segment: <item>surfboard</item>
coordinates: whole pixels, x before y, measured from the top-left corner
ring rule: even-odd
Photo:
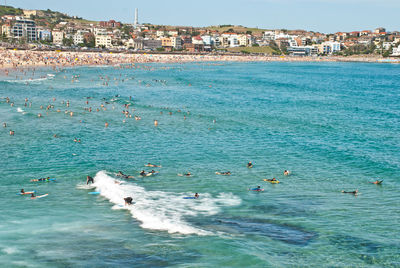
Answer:
[[[183,197],[183,199],[198,199],[195,197]]]
[[[35,197],[31,197],[31,199],[37,199],[42,198],[48,196],[48,194],[44,194],[44,195],[37,196]]]
[[[22,192],[18,193],[16,194],[18,195],[27,195],[35,193],[37,191],[27,191],[29,192],[20,193]]]
[[[100,194],[100,192],[90,192],[87,194],[96,195]]]
[[[259,192],[264,191],[264,189],[254,188],[253,189],[249,189],[249,190]]]

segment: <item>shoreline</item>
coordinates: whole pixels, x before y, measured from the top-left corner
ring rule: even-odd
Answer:
[[[66,67],[85,66],[90,65],[94,66],[105,65],[110,66],[124,64],[147,63],[176,63],[199,62],[351,62],[374,63],[400,63],[400,58],[388,57],[388,58],[369,56],[327,56],[313,57],[291,56],[275,56],[253,55],[202,54],[166,54],[156,53],[152,54],[144,53],[134,53],[92,52],[68,52],[46,51],[12,50],[0,50],[0,69],[7,70],[9,69],[39,67]]]

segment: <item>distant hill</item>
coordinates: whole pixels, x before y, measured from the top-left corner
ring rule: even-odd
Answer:
[[[57,11],[53,11],[49,9],[45,10],[37,10],[37,15],[31,15],[30,18],[36,21],[37,25],[42,26],[47,26],[51,28],[55,25],[63,21],[73,22],[78,23],[84,24],[91,23],[96,24],[99,22],[92,21],[88,21],[78,17],[74,17]],[[24,15],[23,9],[19,8],[13,8],[15,7],[0,5],[0,16],[7,15]]]
[[[0,5],[0,16],[9,15],[21,15],[23,14],[23,10],[19,8],[16,8],[9,6]]]

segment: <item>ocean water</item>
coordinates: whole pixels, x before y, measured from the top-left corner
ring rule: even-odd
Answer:
[[[12,71],[7,77],[3,72],[0,81],[0,121],[8,124],[0,130],[1,171],[0,186],[0,263],[2,267],[382,267],[400,267],[400,65],[351,63],[189,63],[185,64],[144,64],[122,67],[87,67]],[[22,187],[25,191],[36,190],[37,195],[49,193],[48,197],[32,200],[27,196],[16,195]],[[142,177],[138,174],[142,169],[159,171],[155,176]],[[54,177],[56,182],[29,182],[33,178]],[[118,170],[135,177],[131,179],[116,177]],[[124,206],[123,197],[133,197],[134,205]],[[86,175],[94,176],[95,185],[86,186]],[[281,183],[271,184],[262,180],[276,177]],[[231,171],[231,176],[215,175],[217,171]],[[340,192],[359,189],[357,196]],[[200,199],[182,199],[197,192]],[[190,172],[195,176],[185,178],[176,174]],[[159,164],[161,168],[143,167],[148,163]],[[248,191],[260,185],[264,192]],[[245,166],[250,160],[255,165],[251,170]],[[377,179],[383,180],[382,185],[370,184]],[[291,170],[291,176],[283,176],[283,170]],[[128,110],[132,117],[124,117],[123,110]],[[87,194],[99,190],[99,195]],[[10,130],[16,131],[14,136],[9,135]]]

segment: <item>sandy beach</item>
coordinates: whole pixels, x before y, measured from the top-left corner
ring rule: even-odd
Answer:
[[[46,51],[12,50],[0,50],[0,68],[7,69],[21,67],[30,67],[53,66],[64,67],[86,65],[113,65],[135,63],[146,63],[153,62],[168,63],[191,62],[214,62],[219,61],[256,62],[278,61],[287,62],[333,62],[337,61],[342,62],[381,62],[400,63],[400,58],[386,58],[370,56],[356,56],[346,57],[340,56],[318,57],[275,56],[233,55],[197,54],[189,55],[165,54],[150,54],[146,53],[138,54],[95,52],[68,52]]]

